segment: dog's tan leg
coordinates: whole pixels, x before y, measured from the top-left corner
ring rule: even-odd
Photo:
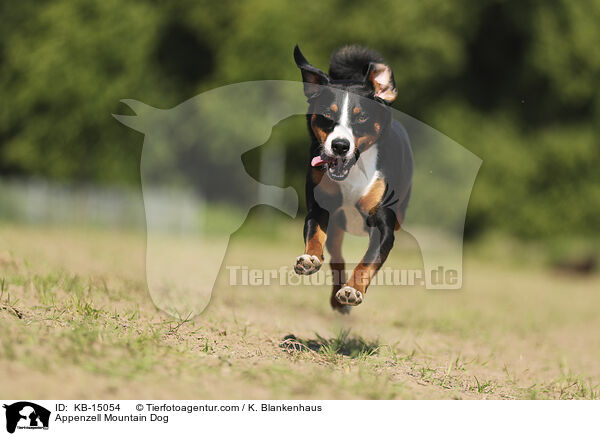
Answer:
[[[326,232],[328,215],[320,211],[309,212],[305,224],[304,232],[305,240],[305,250],[304,254],[297,257],[294,269],[297,274],[306,275],[316,273],[320,268],[324,259],[323,254],[324,245],[327,238]]]
[[[310,235],[306,242],[305,250],[305,254],[313,256],[317,256],[319,259],[324,260],[323,251],[325,243],[327,236],[325,232],[321,226],[317,225],[312,235]]]

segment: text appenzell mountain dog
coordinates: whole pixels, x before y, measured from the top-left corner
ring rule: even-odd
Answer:
[[[306,181],[307,214],[304,229],[305,253],[296,259],[295,270],[297,274],[312,274],[319,270],[324,260],[323,251],[327,245],[334,281],[331,304],[334,309],[347,313],[351,307],[362,303],[369,283],[386,259],[394,243],[394,231],[399,229],[405,215],[410,196],[413,170],[413,158],[408,136],[403,126],[393,118],[389,106],[397,97],[397,90],[391,69],[377,53],[359,46],[346,46],[334,52],[331,57],[329,75],[310,64],[296,45],[294,52],[295,61],[302,74],[305,94],[308,100],[307,124],[311,142],[311,158]],[[344,232],[369,235],[369,244],[365,255],[346,281],[345,265],[341,250]]]

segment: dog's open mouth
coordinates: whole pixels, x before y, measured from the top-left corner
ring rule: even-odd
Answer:
[[[334,157],[321,154],[322,155],[313,158],[311,162],[311,166],[316,167],[322,166],[326,165],[329,176],[334,180],[338,181],[342,181],[348,176],[350,169],[354,163],[356,159],[346,159],[339,157]]]

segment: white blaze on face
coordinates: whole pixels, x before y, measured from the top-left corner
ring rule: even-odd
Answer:
[[[335,154],[332,149],[332,141],[336,139],[346,139],[350,142],[350,147],[345,157],[349,157],[354,154],[355,148],[354,137],[350,123],[350,114],[349,93],[345,93],[341,110],[341,114],[339,122],[328,136],[324,144],[325,150],[328,155],[333,155]]]

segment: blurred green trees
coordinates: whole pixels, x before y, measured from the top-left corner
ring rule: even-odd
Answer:
[[[394,69],[400,95],[394,107],[424,121],[480,156],[484,162],[473,194],[468,217],[468,231],[472,234],[495,227],[522,237],[600,234],[600,145],[598,123],[600,115],[600,1],[576,2],[505,1],[427,0],[417,2],[383,1],[282,2],[273,0],[251,0],[247,2],[74,0],[0,2],[0,172],[3,177],[15,175],[108,183],[138,183],[141,137],[113,120],[111,113],[126,111],[118,100],[130,97],[160,108],[173,106],[205,90],[239,81],[270,79],[299,80],[299,75],[292,58],[292,48],[297,42],[311,62],[325,69],[332,50],[346,43],[363,43],[381,52]],[[296,163],[307,155],[303,121],[282,123],[287,131],[277,137],[288,148],[288,172],[294,184],[302,184],[304,167]]]

